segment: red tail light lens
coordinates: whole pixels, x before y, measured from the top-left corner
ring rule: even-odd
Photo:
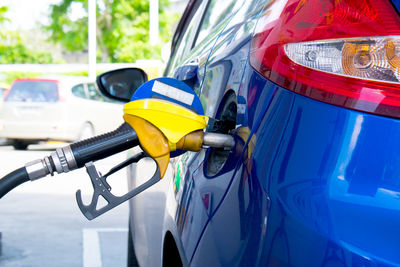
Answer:
[[[59,92],[61,91],[59,90],[58,102],[66,102],[67,100],[65,96],[61,94],[63,93]]]
[[[382,115],[400,117],[400,18],[389,1],[385,0],[290,0],[288,1],[273,1],[265,7],[264,14],[258,23],[250,53],[250,63],[256,70],[269,79],[283,87],[303,95],[332,104]]]
[[[5,90],[3,96],[3,100],[5,100],[8,95],[10,91],[11,90]]]
[[[67,100],[67,98],[65,94],[66,94],[64,89],[61,87],[66,85],[59,84],[61,83],[57,81],[56,84],[57,82],[58,96],[58,102],[66,102]]]

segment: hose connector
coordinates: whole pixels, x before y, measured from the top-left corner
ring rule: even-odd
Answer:
[[[46,176],[49,174],[53,175],[54,172],[61,173],[65,173],[78,168],[77,164],[70,146],[69,145],[62,148],[57,148],[55,152],[51,153],[51,155],[47,156],[42,159],[38,159],[25,164],[25,167],[28,174],[30,180],[33,181]]]
[[[70,146],[69,145],[62,148],[57,148],[55,152],[54,152],[50,155],[51,159],[51,161],[54,165],[55,169],[58,173],[65,173],[78,168],[74,155]]]
[[[53,174],[53,168],[52,168],[48,157],[43,158],[45,159],[38,159],[25,164],[25,168],[27,173],[30,180],[33,181],[46,176],[49,174]]]

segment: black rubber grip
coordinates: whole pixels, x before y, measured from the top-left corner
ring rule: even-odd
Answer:
[[[10,191],[14,188],[27,181],[29,181],[29,177],[25,167],[22,167],[12,172],[0,179],[0,198],[1,198]]]
[[[86,163],[104,158],[128,149],[133,147],[139,145],[138,137],[136,133],[132,127],[127,123],[123,123],[120,127],[113,131],[108,133],[84,140],[71,144],[70,146],[76,161],[78,168],[83,167]]]

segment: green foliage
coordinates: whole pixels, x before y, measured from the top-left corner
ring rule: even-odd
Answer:
[[[50,53],[35,51],[30,50],[25,47],[22,43],[19,42],[14,44],[8,45],[4,45],[0,44],[0,64],[17,64],[34,63],[38,64],[43,63],[52,63],[52,57]]]
[[[5,22],[3,21],[8,21],[8,19],[5,14],[6,14],[7,10],[8,12],[8,7],[6,6],[0,6],[0,23]]]
[[[174,15],[168,14],[164,11],[169,4],[169,0],[159,0],[159,29],[161,41],[159,45],[155,46],[149,46],[149,0],[121,0],[117,1],[107,0],[97,0],[97,45],[98,49],[97,53],[99,62],[133,62],[139,59],[161,59],[161,49],[162,45],[170,41],[172,30],[170,27],[178,20],[178,15]],[[62,0],[60,4],[51,5],[50,24],[44,28],[50,32],[51,40],[57,43],[61,43],[66,50],[71,51],[81,51],[87,49],[88,19],[87,18],[88,0]],[[73,5],[77,6],[80,4],[86,13],[84,17],[78,18],[72,21],[70,16]]]
[[[79,51],[87,49],[87,41],[88,29],[87,16],[73,21],[68,16],[71,11],[71,4],[74,2],[79,2],[84,3],[85,1],[87,11],[87,1],[73,0],[63,0],[60,4],[56,5],[55,4],[50,6],[50,18],[51,24],[43,28],[51,33],[51,39],[55,42],[61,42],[64,47],[69,51]]]
[[[47,52],[35,51],[28,49],[25,45],[23,40],[20,35],[16,32],[12,32],[1,28],[1,24],[5,21],[7,21],[6,13],[9,9],[5,6],[0,6],[0,64],[14,64],[21,63],[19,64],[28,63],[52,63],[52,58],[51,54]]]
[[[76,71],[72,72],[66,72],[60,73],[60,75],[71,76],[86,76],[87,78],[88,74],[89,76],[88,71]]]
[[[43,75],[42,73],[30,72],[8,72],[4,74],[4,78],[1,80],[8,84],[11,84],[14,80],[24,78],[34,78]]]

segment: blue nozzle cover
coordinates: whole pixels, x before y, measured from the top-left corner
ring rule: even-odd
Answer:
[[[162,77],[151,80],[145,83],[138,88],[132,96],[131,101],[142,99],[146,99],[153,98],[166,100],[177,104],[185,107],[193,111],[199,115],[204,115],[204,111],[199,98],[195,93],[192,88],[183,82],[179,80],[171,78],[166,77]]]

